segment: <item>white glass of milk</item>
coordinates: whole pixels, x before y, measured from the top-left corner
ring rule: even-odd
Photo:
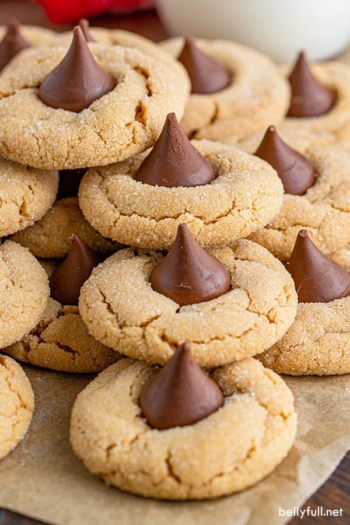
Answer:
[[[350,42],[350,0],[155,0],[157,10],[164,25],[170,36],[191,36],[201,38],[233,40],[254,48],[268,55],[277,63],[294,62],[299,51],[305,51],[309,61],[333,58],[345,51]]]

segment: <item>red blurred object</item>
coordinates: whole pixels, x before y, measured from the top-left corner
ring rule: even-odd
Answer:
[[[150,0],[38,0],[46,12],[49,19],[52,23],[59,24],[74,23],[83,18],[87,18],[96,16],[103,12],[111,10],[130,11],[145,7],[152,7],[154,1]]]

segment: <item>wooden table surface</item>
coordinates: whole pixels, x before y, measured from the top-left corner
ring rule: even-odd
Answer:
[[[350,450],[330,478],[326,482],[300,509],[306,512],[303,517],[297,516],[292,518],[289,525],[337,525],[350,525]],[[90,20],[90,26],[97,26],[112,27],[136,32],[156,42],[166,38],[167,34],[159,19],[155,10],[146,10],[128,14],[104,14]],[[16,17],[21,23],[32,24],[51,28],[57,31],[64,31],[70,29],[73,25],[65,25],[59,26],[51,24],[48,20],[45,13],[38,4],[29,0],[0,0],[0,24],[5,24],[10,17]],[[0,509],[0,525],[39,525],[41,522],[18,514],[5,509]],[[319,515],[328,510],[338,510],[340,515],[331,517]]]

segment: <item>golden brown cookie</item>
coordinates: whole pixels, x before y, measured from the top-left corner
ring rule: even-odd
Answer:
[[[91,169],[83,176],[79,191],[79,203],[84,215],[94,228],[102,234],[123,244],[152,249],[168,249],[174,241],[179,223],[187,223],[192,236],[204,247],[225,245],[233,239],[245,237],[270,221],[277,213],[282,203],[283,189],[281,182],[274,169],[266,163],[233,147],[218,143],[202,140],[191,143],[212,165],[217,178],[209,184],[192,187],[167,187],[153,186],[134,180],[135,175],[145,154],[105,168]]]
[[[87,29],[89,34],[97,43],[114,46],[116,45],[126,47],[135,48],[146,54],[151,56],[158,60],[166,62],[177,70],[179,75],[187,77],[187,73],[184,67],[173,57],[154,42],[134,32],[120,29],[97,27],[88,27]],[[72,31],[57,33],[55,37],[50,43],[56,46],[66,45],[69,46],[72,40]]]
[[[65,372],[82,373],[92,373],[99,372],[119,360],[120,355],[97,341],[89,334],[76,306],[64,306],[50,297],[45,311],[38,325],[28,334],[19,341],[3,349],[2,352],[20,361],[42,367]]]
[[[57,33],[50,29],[38,26],[25,24],[20,24],[19,30],[24,39],[32,46],[46,45],[52,42],[56,37]],[[7,30],[7,26],[1,24],[0,29],[0,40],[2,40]]]
[[[138,400],[142,386],[156,373],[156,368],[147,363],[125,359],[105,370],[79,394],[73,407],[71,419],[70,438],[74,452],[81,459],[88,470],[104,479],[108,484],[133,493],[158,499],[183,500],[212,498],[242,490],[254,484],[271,472],[287,454],[293,444],[296,428],[296,417],[293,405],[293,395],[282,379],[253,359],[248,359],[222,367],[214,371],[210,376],[220,385],[225,397],[224,406],[196,424],[159,431],[150,427],[142,415]]]
[[[197,138],[206,138],[212,140],[219,141],[228,136],[234,136],[238,138],[263,129],[272,124],[278,124],[284,117],[289,105],[290,91],[288,83],[279,72],[276,65],[268,57],[257,51],[232,41],[195,39],[195,43],[204,52],[217,60],[228,69],[232,77],[232,82],[228,87],[216,93],[208,94],[191,94],[181,124],[188,135]],[[184,38],[173,38],[160,43],[161,48],[175,57],[179,55],[184,43]]]
[[[14,449],[24,437],[28,429],[32,419],[34,408],[34,394],[30,383],[26,375],[18,363],[11,358],[7,356],[0,355],[0,419],[1,423],[0,428],[0,460]]]
[[[49,295],[48,279],[46,273],[34,256],[27,249],[12,241],[6,240],[0,247],[0,348],[3,348],[19,340],[38,323],[45,309]]]
[[[110,75],[116,84],[114,89],[96,100],[88,107],[78,113],[48,106],[38,97],[38,89],[44,79],[67,54],[67,47],[43,47],[21,52],[21,58],[3,72],[0,79],[0,152],[5,158],[42,169],[73,169],[103,165],[122,160],[152,146],[161,131],[166,115],[173,110],[181,119],[189,89],[187,77],[179,75],[176,69],[135,49],[91,43],[89,47],[97,63]]]
[[[81,289],[79,304],[79,311],[91,334],[104,344],[128,356],[160,364],[164,364],[184,340],[191,341],[193,357],[202,367],[214,367],[257,354],[281,338],[294,320],[297,304],[294,282],[281,263],[264,248],[247,240],[241,240],[228,247],[209,251],[225,264],[231,276],[231,288],[227,293],[215,299],[193,305],[181,306],[174,301],[152,289],[150,282],[150,275],[156,263],[163,259],[163,255],[159,253],[129,249],[121,250],[96,267]]]
[[[294,130],[286,131],[282,129],[280,136],[289,146],[297,150],[313,165],[316,178],[315,182],[303,196],[284,194],[282,207],[269,224],[252,233],[249,238],[265,247],[281,260],[288,260],[292,251],[298,231],[303,228],[307,229],[318,248],[325,253],[330,253],[350,242],[350,155],[348,151],[340,147],[318,143],[317,137],[306,132],[299,134]],[[263,133],[257,133],[241,141],[239,147],[250,153],[254,153],[258,147],[263,137]]]
[[[346,297],[327,303],[299,303],[296,319],[282,339],[258,357],[262,363],[266,366],[281,374],[296,375],[330,375],[350,373],[350,298]]]
[[[119,244],[104,237],[97,232],[85,219],[80,209],[77,198],[71,197],[56,201],[53,206],[40,221],[13,236],[12,239],[22,245],[28,247],[35,256],[45,258],[62,258],[68,255],[71,245],[70,237],[74,233],[80,237],[90,248],[98,253],[105,254],[112,253],[121,247]]]
[[[279,125],[279,131],[283,134],[284,130],[293,131],[298,134],[300,130],[320,135],[321,141],[327,140],[329,144],[341,143],[348,148],[350,144],[350,127],[349,123],[350,115],[350,65],[336,61],[326,62],[314,63],[309,65],[312,73],[319,82],[335,94],[335,103],[331,110],[321,116],[300,118],[292,117],[286,117],[281,125]],[[288,76],[292,66],[281,68],[282,75]]]
[[[45,213],[50,209],[56,198],[58,186],[58,171],[49,171],[35,169],[25,166],[0,158],[0,237],[7,236],[25,228],[42,218]]]
[[[259,360],[266,366],[281,374],[296,375],[330,375],[350,373],[350,296],[324,303],[299,303],[295,320],[284,336],[275,344],[259,356]],[[348,245],[329,256],[350,272],[350,250]]]

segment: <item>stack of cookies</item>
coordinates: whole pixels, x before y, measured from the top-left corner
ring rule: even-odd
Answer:
[[[303,166],[304,158],[275,164],[276,127],[282,127],[290,105],[291,85],[270,60],[259,53],[228,41],[172,40],[159,47],[127,32],[90,29],[84,21],[69,34],[55,36],[49,44],[21,51],[4,68],[0,78],[0,153],[6,162],[42,179],[55,179],[55,189],[38,215],[23,221],[29,207],[26,201],[20,205],[21,226],[2,234],[13,236],[0,247],[23,252],[31,263],[22,262],[26,271],[33,267],[29,281],[32,288],[41,289],[35,280],[40,274],[45,292],[29,324],[2,344],[3,352],[21,361],[67,372],[103,372],[79,395],[73,407],[70,436],[73,450],[89,470],[114,486],[147,497],[184,500],[212,498],[245,489],[269,474],[289,452],[295,438],[296,422],[292,392],[274,370],[276,350],[293,328],[301,295],[298,279],[310,281],[292,262],[302,250],[293,247],[297,235],[296,226],[308,215],[311,227],[317,222],[318,241],[330,254],[350,242],[344,231],[350,212],[346,207],[349,179],[345,168],[348,152],[309,145],[316,136],[307,130],[300,138],[315,170]],[[289,176],[290,164],[302,166],[303,180],[297,180],[298,192],[290,195],[284,172]],[[336,292],[346,299],[350,286],[344,273],[338,272]],[[325,232],[331,223],[335,233],[329,237]],[[290,226],[285,216],[298,216]],[[26,306],[34,301],[31,295],[25,295]],[[266,129],[265,142],[257,150]],[[299,213],[295,201],[306,211]],[[259,145],[251,147],[259,136]]]
[[[79,186],[79,203],[85,217],[93,227],[103,235],[129,247],[118,251],[93,270],[80,292],[79,311],[89,331],[97,340],[128,357],[107,369],[79,395],[73,409],[71,424],[71,442],[74,450],[91,472],[101,475],[107,483],[143,496],[171,499],[199,499],[216,497],[249,487],[272,471],[288,452],[294,440],[296,424],[292,395],[282,379],[252,358],[279,340],[293,322],[296,313],[297,299],[293,280],[280,262],[264,248],[243,238],[262,226],[278,213],[283,200],[283,186],[275,170],[262,160],[223,143],[206,140],[189,140],[172,111],[167,115],[160,135],[152,149],[105,167],[91,167],[84,175]],[[236,437],[231,445],[231,434]]]
[[[34,407],[33,391],[19,364],[11,358],[48,368],[70,372],[94,372],[102,370],[119,359],[119,354],[94,339],[88,332],[79,314],[77,303],[81,283],[101,257],[119,248],[118,243],[105,239],[88,224],[81,213],[76,196],[72,196],[72,186],[77,187],[81,169],[113,161],[143,150],[153,144],[169,111],[175,111],[181,117],[190,85],[182,67],[166,65],[167,57],[164,63],[134,49],[106,46],[96,43],[93,54],[89,49],[81,29],[76,29],[73,46],[50,47],[57,36],[54,32],[34,27],[20,27],[17,21],[11,21],[1,32],[2,40],[0,44],[1,88],[2,149],[0,162],[1,184],[0,236],[4,239],[1,248],[1,348],[8,356],[1,357],[1,457],[7,454],[23,437],[29,426]],[[71,251],[69,266],[55,274],[55,266]],[[52,85],[66,103],[66,109],[58,109],[62,102],[52,99]],[[56,78],[55,68],[66,55],[61,81]],[[87,70],[94,83],[85,90],[83,75]],[[75,74],[81,78],[73,86],[70,92],[71,81]],[[67,194],[67,177],[72,182]],[[41,265],[36,256],[45,257]],[[81,104],[89,106],[83,113]],[[47,273],[53,275],[49,282]]]
[[[299,302],[296,320],[283,338],[260,356],[261,362],[280,373],[295,375],[328,375],[350,373],[350,345],[348,320],[350,309],[350,262],[348,249],[350,240],[350,160],[347,138],[349,123],[349,108],[348,89],[350,82],[350,71],[347,65],[333,62],[309,66],[302,52],[289,74],[292,96],[287,116],[277,129],[271,125],[264,134],[259,132],[240,140],[240,147],[268,161],[277,171],[283,183],[285,193],[281,209],[270,223],[252,234],[249,238],[265,247],[286,264],[295,281]]]
[[[44,308],[17,338],[7,341],[6,353],[24,362],[67,372],[97,372],[116,361],[120,355],[94,339],[88,332],[80,317],[78,309],[79,282],[89,269],[82,270],[87,259],[90,267],[119,248],[119,244],[103,237],[85,220],[78,204],[77,189],[82,174],[86,168],[119,159],[142,150],[151,145],[159,134],[164,118],[169,111],[174,111],[181,116],[188,95],[189,83],[183,68],[172,59],[157,60],[137,50],[119,46],[91,44],[96,54],[90,52],[81,25],[75,31],[72,45],[53,45],[53,34],[51,44],[32,46],[18,53],[4,69],[1,76],[2,86],[3,154],[16,161],[3,160],[10,193],[2,208],[7,221],[17,219],[18,227],[10,226],[2,228],[2,236],[12,234],[12,240],[28,248],[37,258],[44,258],[44,266],[50,276],[50,299],[45,298]],[[68,272],[59,272],[61,283],[52,273],[63,258],[67,257],[72,248]],[[20,39],[21,31],[17,24],[10,24],[8,32]],[[93,79],[93,85],[86,90],[82,73]],[[76,288],[75,296],[62,293],[62,288]],[[26,184],[23,196],[19,194],[20,187],[16,179]],[[89,249],[97,256],[92,258]],[[174,68],[167,63],[176,63]]]

